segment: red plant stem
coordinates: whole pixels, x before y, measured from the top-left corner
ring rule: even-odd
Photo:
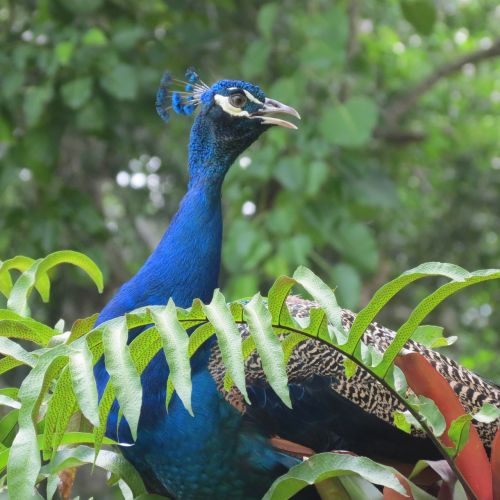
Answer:
[[[445,378],[431,365],[427,359],[420,354],[415,352],[398,356],[395,363],[404,373],[409,386],[417,395],[421,395],[433,400],[445,418],[447,430],[453,420],[466,413],[456,394]],[[475,495],[479,500],[492,500],[493,498],[491,466],[481,440],[475,428],[471,426],[469,438],[463,450],[454,458],[454,462]],[[453,447],[453,443],[445,432],[440,438],[445,445]]]

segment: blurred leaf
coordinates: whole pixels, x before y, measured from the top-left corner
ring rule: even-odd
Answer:
[[[371,231],[366,225],[354,222],[343,222],[337,229],[336,233],[331,236],[330,244],[341,253],[345,260],[349,261],[362,271],[371,272],[375,270],[378,263],[378,253],[377,246]]]
[[[364,145],[370,140],[372,132],[378,120],[378,108],[375,102],[371,99],[365,96],[358,96],[349,99],[343,103],[327,109],[323,113],[321,120],[322,125],[321,130],[326,139],[331,140],[333,144],[349,147],[359,147]]]
[[[139,25],[128,25],[116,30],[112,36],[112,42],[115,46],[121,50],[127,50],[132,49],[145,34],[145,31],[143,27]]]
[[[261,34],[266,38],[270,38],[272,34],[273,26],[279,13],[281,9],[278,3],[267,3],[261,7],[258,13],[257,20],[257,26]]]
[[[104,89],[112,96],[122,100],[128,100],[132,99],[136,96],[138,89],[138,83],[136,74],[134,68],[126,64],[120,64],[111,68],[100,78],[100,82]]]
[[[74,42],[70,41],[62,41],[57,44],[55,48],[55,54],[59,64],[63,66],[67,65],[70,61],[73,55],[75,48]]]
[[[90,28],[84,35],[82,40],[84,45],[95,46],[102,46],[107,44],[107,38],[105,34],[101,29],[97,28]]]
[[[270,44],[264,40],[256,40],[249,44],[246,49],[245,53],[241,62],[241,70],[243,77],[251,79],[263,74],[266,67],[271,48]]]
[[[92,79],[89,77],[85,77],[74,80],[63,85],[61,89],[62,95],[65,102],[70,108],[75,109],[81,108],[83,104],[88,101],[92,94]]]
[[[307,175],[308,179],[306,191],[306,195],[315,195],[319,193],[327,182],[329,173],[329,168],[327,163],[322,161],[313,161],[307,168]]]
[[[53,97],[53,90],[51,86],[47,85],[40,87],[29,87],[26,91],[23,106],[24,112],[28,126],[35,126],[40,119],[47,105]]]
[[[437,16],[436,6],[434,0],[400,0],[402,12],[406,20],[422,35],[429,35],[432,33]]]
[[[361,279],[359,273],[351,265],[344,263],[340,263],[332,267],[331,275],[332,283],[336,285],[336,289],[335,292],[342,306],[350,309],[354,309],[358,305],[361,291]]]

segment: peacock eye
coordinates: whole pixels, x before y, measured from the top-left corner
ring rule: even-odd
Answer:
[[[240,93],[234,93],[229,96],[229,101],[231,105],[237,108],[241,108],[244,107],[247,102],[247,98],[244,94]]]

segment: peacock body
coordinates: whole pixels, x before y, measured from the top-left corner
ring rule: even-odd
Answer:
[[[288,364],[292,410],[286,407],[266,382],[258,355],[254,353],[246,362],[246,376],[251,405],[246,404],[237,390],[223,391],[224,369],[220,352],[214,340],[206,342],[192,358],[192,404],[194,416],[190,415],[175,393],[166,412],[165,389],[169,370],[162,351],[156,355],[142,374],[143,400],[137,438],[133,446],[122,446],[122,452],[138,469],[151,490],[181,499],[260,499],[274,479],[300,460],[296,454],[276,445],[276,437],[318,451],[338,449],[350,450],[365,455],[411,462],[419,458],[437,458],[437,452],[428,440],[418,435],[409,435],[392,426],[392,413],[400,405],[390,394],[361,371],[348,381],[344,375],[341,355],[309,338],[296,346]],[[296,128],[293,124],[270,114],[283,113],[299,117],[295,110],[267,97],[259,87],[239,80],[221,80],[209,88],[190,70],[185,94],[174,93],[171,98],[176,113],[189,114],[199,107],[191,132],[189,148],[189,185],[178,211],[158,246],[136,275],[124,284],[99,315],[98,323],[120,316],[138,307],[166,304],[170,297],[179,307],[189,307],[196,297],[208,303],[218,285],[222,235],[221,188],[225,175],[235,159],[265,131],[274,126]],[[407,348],[421,351],[450,382],[469,410],[488,400],[500,406],[500,390],[441,355],[410,342]],[[119,408],[115,401],[108,420],[106,435],[123,443],[133,443],[127,423],[123,418],[118,424]],[[394,333],[375,324],[366,331],[365,341],[383,350]],[[313,303],[291,296],[287,303],[293,316],[307,316]],[[101,359],[94,368],[100,397],[109,378]],[[169,116],[164,106],[170,96],[165,79],[158,95],[157,107],[162,118]],[[495,427],[494,423],[479,428],[484,442],[489,446]],[[342,319],[347,329],[353,321],[353,313],[344,310]],[[130,332],[130,341],[142,330]],[[244,324],[240,334],[249,335]]]

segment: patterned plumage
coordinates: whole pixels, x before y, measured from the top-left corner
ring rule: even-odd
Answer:
[[[288,377],[291,384],[299,384],[322,377],[330,381],[325,392],[333,391],[366,412],[391,425],[393,424],[393,412],[406,410],[393,395],[369,374],[361,369],[351,378],[347,380],[343,366],[344,357],[337,351],[314,339],[307,338],[294,349],[287,366]],[[478,411],[484,403],[490,403],[500,407],[500,387],[483,379],[440,353],[425,347],[413,341],[409,341],[404,347],[410,351],[419,352],[445,377],[458,396],[465,409],[472,413]],[[237,389],[233,387],[229,393],[225,392],[223,386],[225,371],[218,346],[214,344],[209,363],[209,369],[216,382],[218,390],[224,395],[225,399],[243,413],[251,413],[255,410],[247,405]],[[365,333],[363,340],[368,345],[373,345],[382,353],[388,346],[396,333],[376,323],[372,323]],[[246,378],[248,386],[267,387],[258,352],[254,351],[246,361]],[[292,295],[286,302],[292,317],[308,317],[311,308],[318,307],[315,303]],[[489,424],[477,422],[476,427],[483,442],[488,450],[500,424],[499,420]],[[331,450],[330,444],[321,436],[320,443],[321,449],[314,445],[314,440],[303,439],[299,442],[317,452]],[[343,327],[348,331],[355,318],[355,314],[345,308],[342,312]],[[284,435],[278,422],[276,429],[280,437],[293,441],[298,437],[292,432]],[[425,435],[413,428],[412,433],[422,441],[427,441],[424,447],[432,448]],[[343,443],[348,451],[362,452],[356,442]],[[243,324],[239,328],[244,339],[250,334],[247,325]],[[399,458],[388,453],[386,458],[395,458],[404,459],[408,457],[405,451]],[[431,456],[437,455],[432,451]]]
[[[421,458],[438,458],[433,444],[417,435],[409,435],[393,427],[391,412],[399,406],[391,395],[360,371],[349,381],[345,379],[341,357],[334,351],[309,339],[297,345],[289,361],[290,391],[293,409],[287,409],[265,381],[257,355],[251,356],[247,362],[248,392],[253,405],[246,406],[236,390],[224,395],[222,387],[224,372],[219,351],[213,339],[203,345],[191,359],[193,389],[192,398],[193,418],[174,392],[167,414],[165,406],[165,391],[169,370],[163,352],[156,354],[142,375],[143,398],[137,438],[133,446],[122,447],[123,454],[138,470],[152,492],[166,493],[178,499],[256,499],[261,497],[277,477],[299,462],[301,453],[309,448],[315,451],[346,449],[370,456],[411,462]],[[190,135],[188,190],[160,243],[135,276],[122,286],[100,314],[98,324],[144,306],[166,304],[170,297],[179,307],[189,307],[196,297],[208,304],[218,283],[222,240],[221,188],[225,176],[235,159],[273,125],[295,129],[294,124],[272,115],[282,113],[300,118],[296,110],[267,97],[258,86],[238,80],[221,80],[208,88],[191,69],[183,91],[171,91],[174,81],[167,75],[162,81],[156,103],[157,111],[164,120],[168,120],[169,101],[177,114],[188,115],[198,110]],[[499,389],[436,353],[424,349],[424,353],[445,375],[470,409],[484,401],[500,402]],[[115,400],[107,424],[106,435],[123,443],[132,443],[129,426],[123,417],[118,425],[119,407]],[[366,341],[383,348],[393,332],[372,324],[365,337]],[[292,297],[287,302],[294,316],[307,315],[312,303]],[[94,369],[100,398],[109,378],[102,358]],[[491,424],[480,429],[484,442],[489,445],[494,428]],[[352,323],[353,314],[344,310],[343,320],[347,328]],[[141,332],[140,328],[130,331],[130,341]],[[408,348],[423,349],[410,342]],[[248,335],[243,325],[241,334]]]

